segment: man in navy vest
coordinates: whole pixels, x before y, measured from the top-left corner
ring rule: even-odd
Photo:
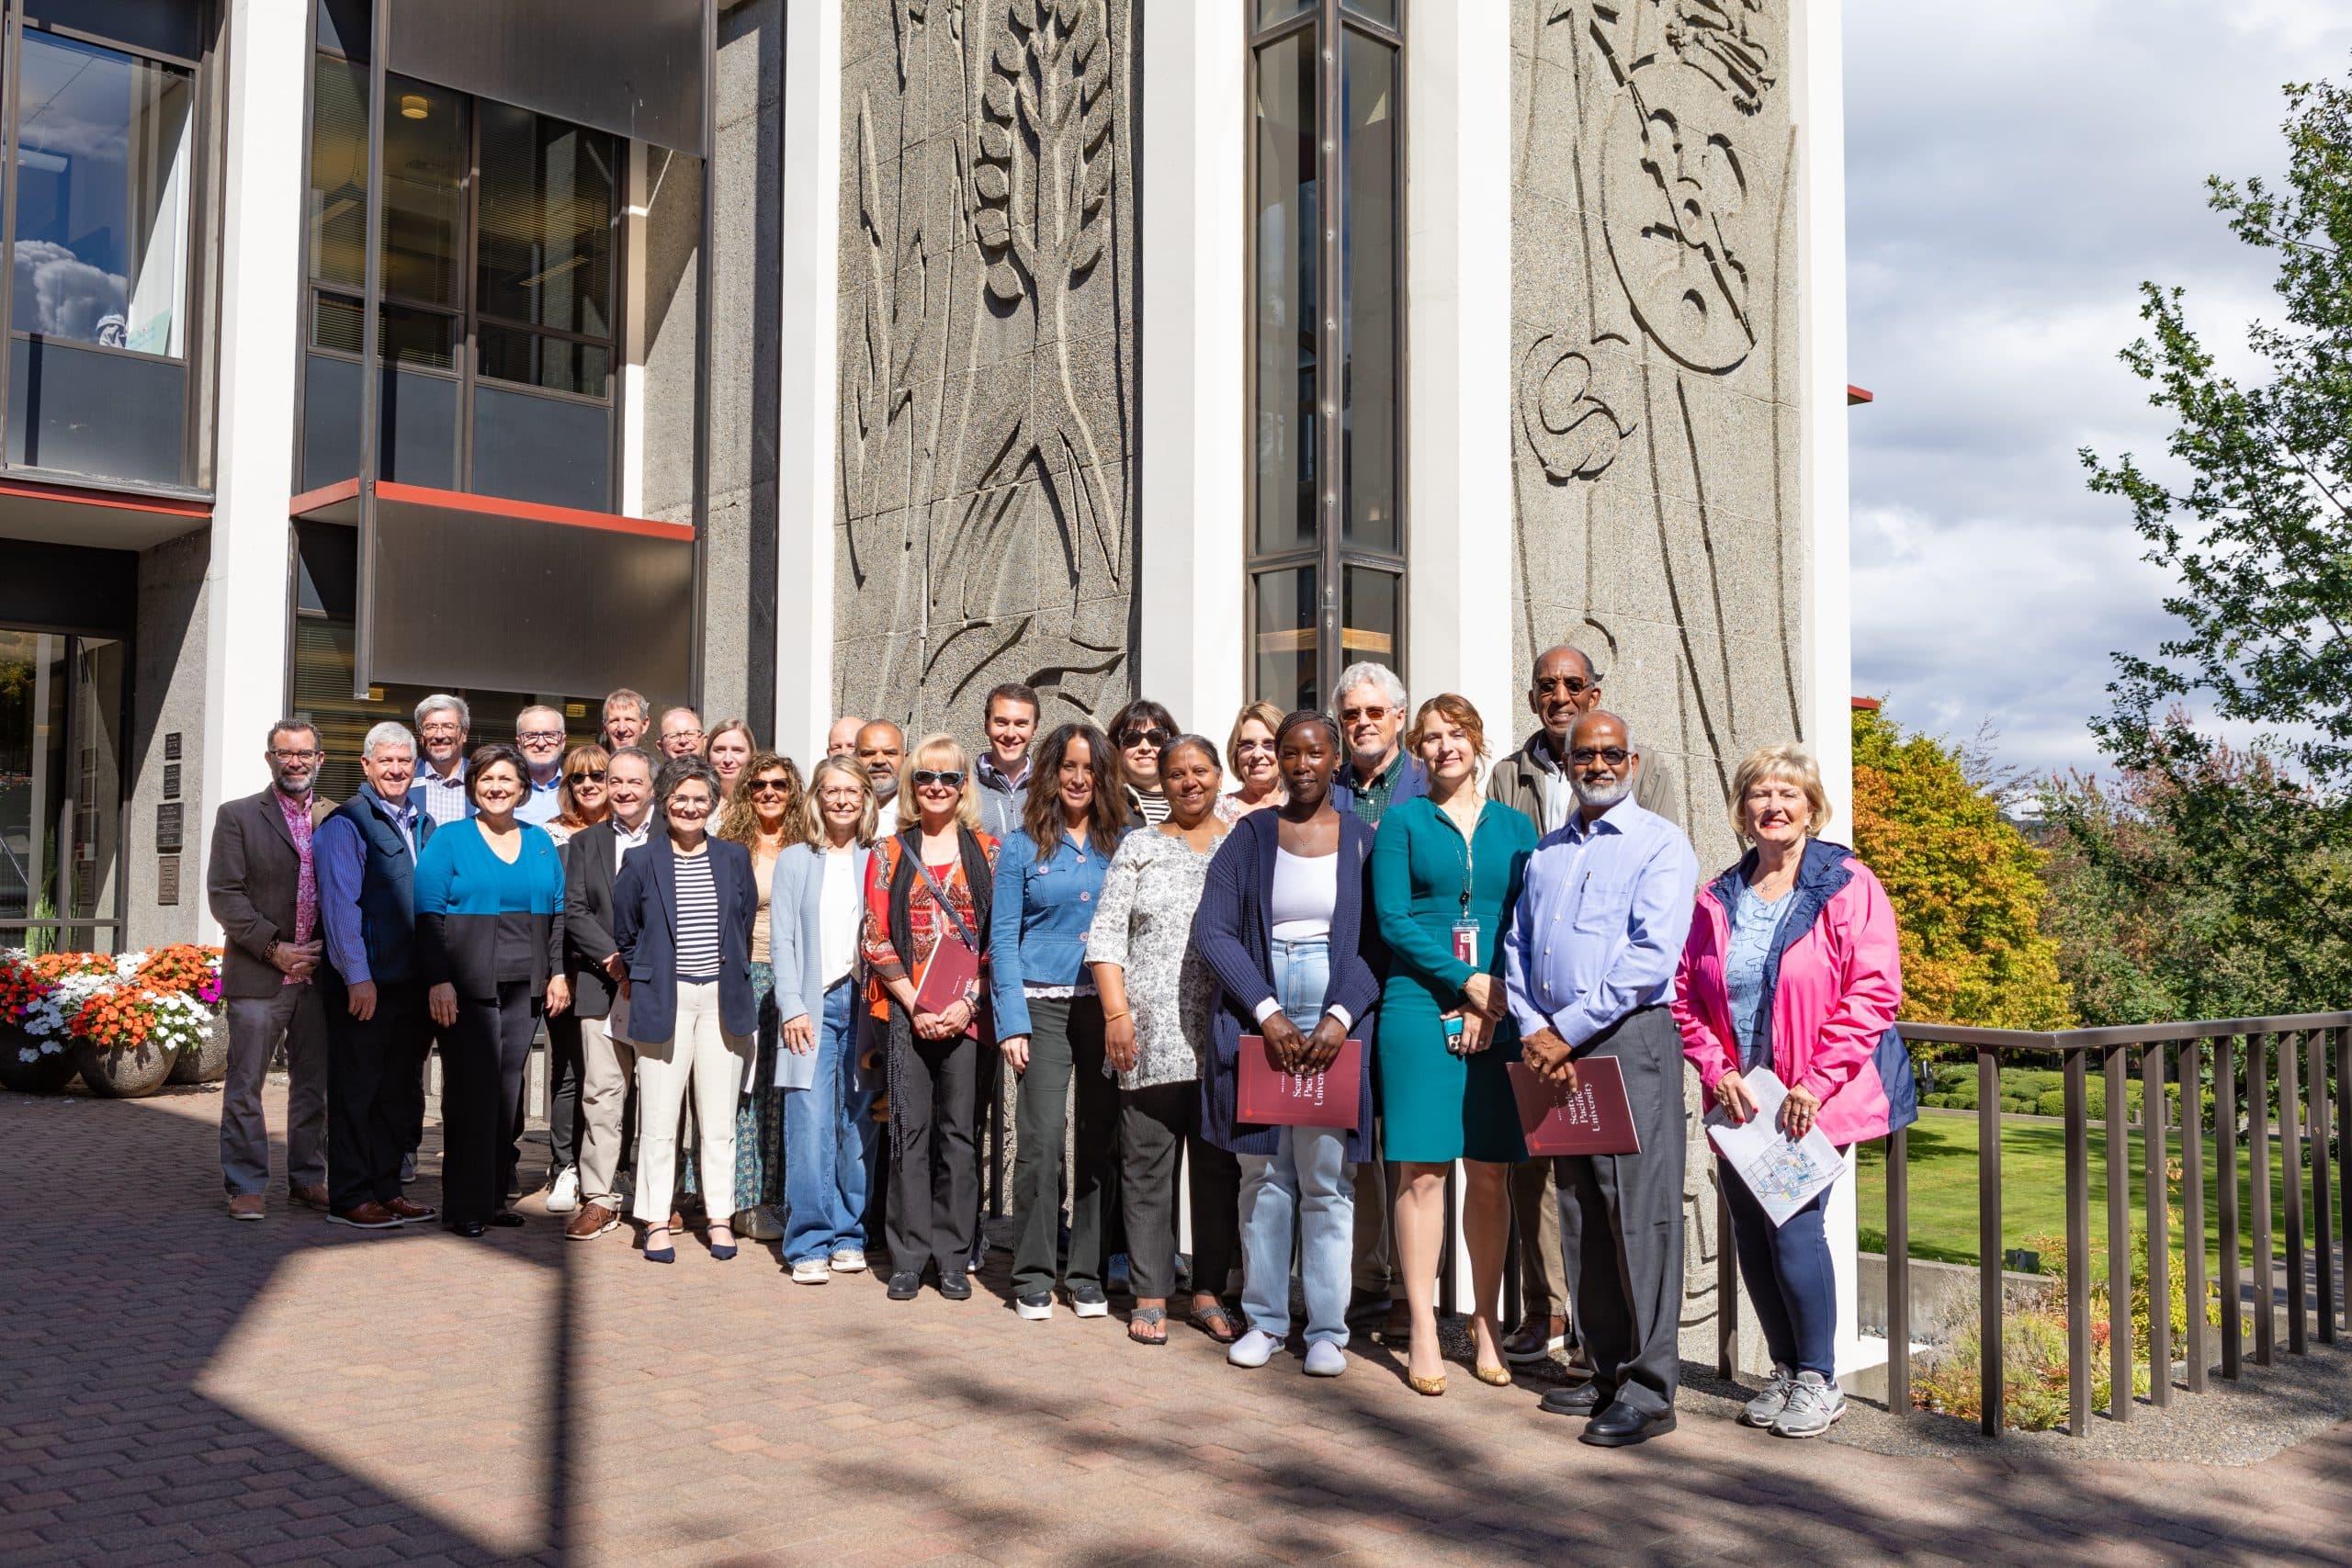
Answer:
[[[388,720],[368,731],[360,761],[367,783],[319,827],[316,839],[319,894],[326,952],[319,980],[328,1034],[330,1221],[358,1229],[386,1229],[437,1217],[437,1210],[407,1200],[401,1191],[401,1168],[411,1129],[422,1119],[423,1067],[434,1033],[414,953],[413,869],[435,824],[410,795],[417,748],[409,729]]]

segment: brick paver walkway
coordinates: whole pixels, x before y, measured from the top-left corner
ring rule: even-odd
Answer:
[[[2032,1458],[1894,1461],[1837,1444],[1781,1442],[1693,1412],[1672,1437],[1616,1455],[1583,1448],[1522,1389],[1488,1390],[1461,1371],[1442,1401],[1415,1397],[1377,1348],[1334,1383],[1303,1379],[1294,1359],[1242,1374],[1189,1329],[1160,1351],[1129,1348],[1116,1322],[1023,1324],[988,1290],[968,1303],[890,1304],[872,1277],[796,1290],[762,1247],[723,1265],[685,1245],[674,1268],[644,1265],[620,1232],[594,1245],[564,1245],[547,1220],[484,1244],[430,1234],[358,1235],[283,1208],[282,1173],[267,1224],[234,1225],[220,1211],[212,1095],[196,1091],[134,1104],[0,1095],[0,1193],[16,1235],[0,1280],[0,1563],[230,1562],[987,1562],[1897,1561],[1920,1563],[2347,1561],[2352,1433],[2344,1427],[2252,1469],[2100,1467]]]

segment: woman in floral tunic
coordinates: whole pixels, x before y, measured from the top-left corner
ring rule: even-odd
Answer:
[[[1166,1302],[1173,1282],[1176,1159],[1185,1152],[1193,1229],[1192,1321],[1222,1344],[1238,1336],[1221,1296],[1238,1255],[1238,1164],[1235,1156],[1201,1138],[1199,1080],[1218,988],[1215,977],[1190,944],[1191,927],[1209,863],[1227,829],[1215,814],[1221,773],[1213,743],[1190,734],[1168,743],[1157,760],[1169,818],[1125,838],[1107,871],[1086,950],[1103,1009],[1107,1056],[1121,1088],[1122,1199],[1136,1304],[1129,1325],[1129,1338],[1154,1347],[1166,1342]]]

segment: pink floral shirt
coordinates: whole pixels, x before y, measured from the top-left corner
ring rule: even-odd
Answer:
[[[296,946],[311,942],[319,925],[319,897],[312,846],[311,797],[307,795],[298,800],[277,791],[276,800],[298,852],[300,864],[295,930],[290,940]],[[290,985],[300,983],[294,976],[287,976],[282,984]]]

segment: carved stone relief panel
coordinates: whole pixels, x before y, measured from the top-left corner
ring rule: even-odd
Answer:
[[[1733,858],[1722,803],[1738,757],[1761,743],[1804,736],[1797,670],[1801,573],[1792,133],[1788,90],[1788,0],[1513,0],[1514,652],[1522,688],[1537,652],[1562,640],[1585,649],[1603,672],[1608,705],[1627,716],[1646,754],[1668,756],[1682,784],[1681,816],[1710,873]],[[1686,1203],[1686,1354],[1711,1354],[1717,1248],[1711,1170],[1694,1119]]]
[[[1107,715],[1128,695],[1134,565],[1136,265],[1133,182],[1130,0],[844,0],[839,501],[834,680],[838,709],[977,734],[984,693],[1001,680],[1025,680],[1046,697],[1046,718]]]

